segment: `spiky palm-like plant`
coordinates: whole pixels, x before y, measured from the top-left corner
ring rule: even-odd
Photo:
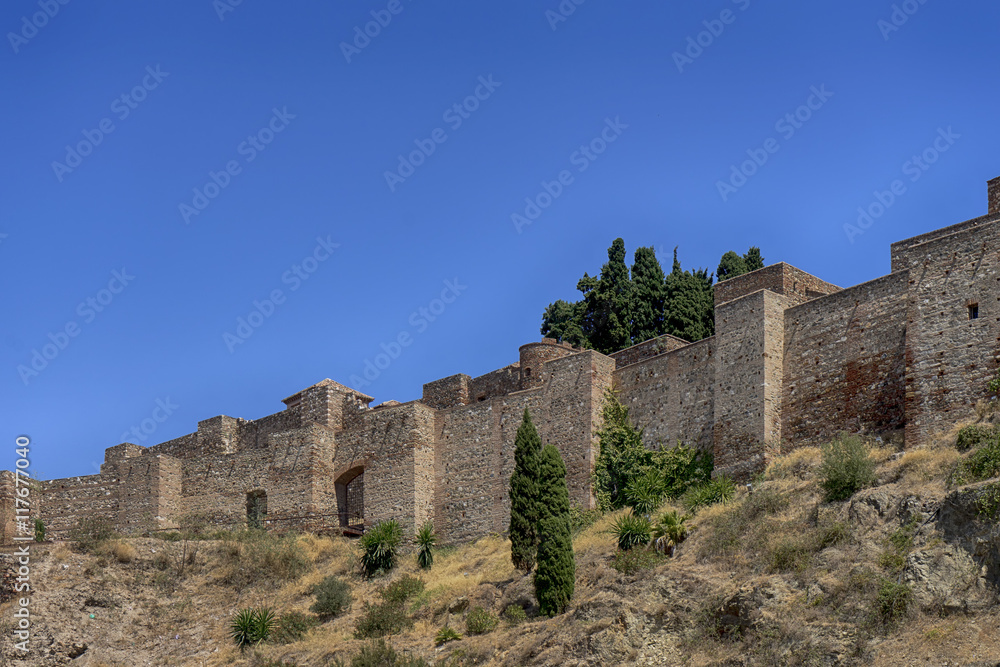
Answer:
[[[427,522],[421,527],[416,536],[415,540],[418,546],[417,559],[418,565],[424,569],[430,569],[433,562],[433,548],[437,541],[437,537],[430,522]]]
[[[396,520],[379,521],[360,538],[360,544],[363,551],[361,558],[361,564],[364,575],[369,578],[381,572],[387,572],[395,566],[399,546],[402,540],[402,529]]]
[[[651,528],[650,521],[645,517],[630,512],[618,518],[612,526],[612,532],[616,537],[619,549],[625,551],[648,544],[650,540]]]
[[[245,608],[239,611],[232,619],[230,625],[230,636],[240,649],[241,652],[268,639],[274,627],[276,619],[275,613],[270,607],[260,607],[258,608]]]
[[[687,537],[688,529],[686,522],[690,518],[686,515],[680,515],[675,509],[662,515],[651,531],[652,542],[658,552],[672,555],[676,547]]]

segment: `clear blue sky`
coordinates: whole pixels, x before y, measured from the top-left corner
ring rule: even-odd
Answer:
[[[995,3],[908,0],[893,19],[893,2],[584,2],[558,21],[558,0],[448,3],[413,0],[357,2],[143,2],[9,0],[0,8],[3,148],[0,176],[0,269],[4,289],[0,365],[3,416],[1,468],[13,467],[15,436],[31,436],[33,467],[44,479],[93,473],[105,450],[138,426],[146,446],[196,430],[197,421],[219,414],[255,419],[284,408],[279,400],[328,376],[346,384],[403,332],[411,342],[363,389],[378,401],[418,399],[423,383],[461,371],[474,376],[516,361],[518,345],[538,338],[541,310],[554,299],[574,299],[577,278],[599,270],[612,239],[623,236],[628,250],[653,244],[667,266],[675,244],[685,266],[715,268],[723,252],[759,244],[767,262],[784,261],[846,287],[888,273],[890,242],[986,213],[985,180],[999,175],[996,76],[1000,11]],[[866,229],[850,238],[844,228],[896,181],[899,194]],[[766,161],[724,195],[718,185],[752,154]],[[511,214],[526,215],[526,197],[548,205],[518,233]],[[398,158],[419,148],[429,152],[411,172]],[[247,338],[236,327],[241,316],[259,324]],[[934,164],[906,164],[929,148]],[[449,304],[434,301],[457,279]],[[250,316],[256,300],[270,316]],[[263,304],[278,289],[280,304]]]

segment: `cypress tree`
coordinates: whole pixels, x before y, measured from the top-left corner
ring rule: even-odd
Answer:
[[[538,541],[537,528],[539,516],[538,499],[539,460],[542,451],[541,440],[526,408],[515,438],[514,468],[510,481],[510,492],[511,512],[509,532],[511,543],[511,562],[519,569],[529,572],[534,568]]]
[[[656,258],[654,247],[641,247],[635,250],[632,271],[633,292],[632,333],[632,343],[637,344],[664,334],[665,282],[665,276],[662,268]]]
[[[593,279],[585,274],[577,288],[585,293],[586,310],[583,321],[583,330],[594,349],[607,354],[626,348],[631,344],[632,296],[632,283],[630,279],[628,266],[625,261],[626,252],[623,240],[617,237],[608,251],[608,262],[603,265],[599,279]]]
[[[558,300],[548,306],[543,314],[543,320],[540,333],[545,337],[553,338],[560,342],[567,342],[575,347],[590,348],[589,342],[581,326],[585,305],[583,301],[570,303],[563,300]]]
[[[764,268],[764,259],[761,254],[759,247],[751,246],[743,256],[747,271],[749,272]]]
[[[553,616],[564,611],[572,598],[575,586],[575,565],[570,526],[570,512],[565,465],[557,449],[551,445],[546,445],[541,453],[539,469],[539,513],[538,532],[540,539],[538,550],[538,568],[534,577],[535,594],[539,604],[541,614]]]
[[[728,251],[722,257],[716,272],[716,276],[719,282],[747,273],[748,269],[746,259],[733,251]]]
[[[666,288],[665,332],[691,342],[702,340],[714,333],[714,300],[712,279],[707,270],[687,271],[682,270],[675,247],[672,273],[666,277]]]

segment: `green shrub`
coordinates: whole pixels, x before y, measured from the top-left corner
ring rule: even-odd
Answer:
[[[402,530],[397,520],[379,521],[365,532],[360,539],[360,544],[363,552],[361,558],[361,567],[365,577],[370,578],[378,574],[387,572],[395,566],[399,549],[402,539]]]
[[[359,639],[377,638],[398,633],[413,626],[413,622],[406,613],[403,602],[390,602],[386,601],[375,605],[365,603],[363,614],[357,621],[355,625],[354,636]]]
[[[448,642],[459,640],[463,637],[449,626],[445,626],[439,630],[435,638],[435,645],[439,646]]]
[[[912,592],[909,586],[905,584],[898,584],[889,579],[882,579],[879,588],[875,602],[875,611],[878,623],[885,629],[890,629],[894,627],[906,617],[912,603]]]
[[[429,663],[418,657],[399,656],[382,638],[364,646],[360,652],[351,660],[350,667],[430,667]]]
[[[711,451],[702,451],[679,444],[675,447],[666,449],[656,453],[654,462],[662,477],[666,497],[673,499],[680,498],[689,488],[711,481],[713,468],[713,455]]]
[[[824,549],[847,540],[850,538],[850,531],[847,525],[842,522],[835,522],[818,526],[815,535],[816,543],[815,550],[820,551]]]
[[[959,461],[950,479],[951,484],[958,485],[973,483],[1000,476],[1000,438],[995,437],[986,441],[986,443]]]
[[[769,550],[768,558],[770,572],[800,572],[808,566],[811,559],[811,554],[804,544],[800,541],[792,539],[779,542]]]
[[[273,609],[266,607],[246,608],[239,611],[230,621],[230,635],[241,651],[268,640],[275,625],[275,615]]]
[[[288,644],[302,640],[311,628],[318,624],[317,619],[301,612],[293,611],[283,614],[278,618],[268,641],[279,644]]]
[[[756,519],[760,517],[777,513],[788,507],[789,503],[789,498],[770,488],[766,487],[757,490],[746,497],[741,506],[741,511],[750,519]]]
[[[101,517],[85,517],[78,520],[76,525],[70,532],[69,538],[75,542],[78,550],[87,553],[94,553],[102,543],[116,536],[111,520]]]
[[[658,551],[665,553],[672,553],[675,547],[686,539],[688,532],[686,521],[690,518],[686,515],[681,515],[675,510],[662,514],[652,529],[651,538]]]
[[[713,466],[712,453],[695,450],[679,443],[676,447],[657,450],[648,449],[643,445],[642,432],[633,425],[628,408],[622,405],[614,391],[608,390],[605,394],[602,413],[603,425],[597,433],[599,444],[599,454],[596,462],[593,483],[599,507],[603,510],[613,510],[629,505],[641,513],[651,513],[655,508],[655,498],[679,498],[691,486],[706,482],[710,479]],[[635,482],[646,477],[646,482]]]
[[[466,626],[468,634],[474,635],[485,634],[489,633],[495,630],[499,623],[499,618],[493,613],[483,608],[477,606],[470,611],[466,619]]]
[[[632,549],[625,551],[617,550],[612,559],[611,566],[616,570],[624,574],[630,575],[636,572],[653,568],[667,561],[667,557],[657,552],[644,549]]]
[[[388,585],[380,593],[383,599],[388,602],[397,602],[401,603],[406,601],[410,598],[423,592],[425,587],[424,582],[420,579],[409,575],[406,575]]]
[[[276,582],[297,580],[311,568],[312,563],[295,536],[280,536],[261,530],[247,530],[232,534],[224,544],[223,557],[226,567],[223,577],[224,582],[238,588],[244,588],[262,583],[276,584]]]
[[[350,607],[352,600],[351,590],[348,584],[335,576],[328,576],[310,589],[310,593],[314,595],[316,599],[309,609],[321,618],[326,619],[338,616]]]
[[[719,475],[718,477],[691,487],[687,490],[681,498],[681,502],[687,512],[694,513],[700,508],[719,503],[729,503],[735,495],[735,483],[725,475]]]
[[[511,604],[505,608],[502,615],[504,620],[511,626],[519,625],[527,620],[527,614],[523,607],[518,604]]]
[[[430,569],[433,563],[433,548],[437,541],[437,537],[433,530],[432,524],[428,522],[423,525],[418,532],[415,539],[418,548],[417,555],[417,560],[418,566],[424,569]]]
[[[977,424],[973,424],[963,427],[959,432],[956,441],[956,449],[960,452],[964,452],[996,439],[998,435],[997,431],[992,427]]]
[[[612,527],[612,531],[616,538],[619,550],[627,551],[635,547],[642,547],[650,542],[652,526],[647,518],[629,512],[616,519]]]
[[[596,523],[602,517],[603,513],[598,509],[584,510],[573,504],[570,509],[570,524],[573,535],[575,535]]]
[[[820,484],[824,492],[824,499],[829,502],[846,500],[859,490],[874,484],[876,480],[874,461],[871,459],[869,449],[858,436],[842,435],[822,447],[822,462],[819,469]]]
[[[34,540],[37,542],[44,542],[46,532],[46,528],[43,520],[37,517],[34,521]]]

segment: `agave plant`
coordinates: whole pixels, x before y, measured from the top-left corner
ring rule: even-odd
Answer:
[[[415,540],[418,546],[417,559],[418,565],[424,569],[430,569],[433,562],[433,554],[432,550],[437,541],[437,537],[433,530],[432,524],[428,522],[421,527],[416,536]]]
[[[230,625],[230,636],[242,652],[249,648],[267,640],[273,630],[276,620],[275,613],[270,607],[260,607],[258,608],[245,608],[239,611],[233,618]]]
[[[687,537],[688,529],[686,521],[690,518],[686,515],[680,515],[675,509],[662,515],[652,530],[652,543],[658,552],[673,556],[675,548]]]

